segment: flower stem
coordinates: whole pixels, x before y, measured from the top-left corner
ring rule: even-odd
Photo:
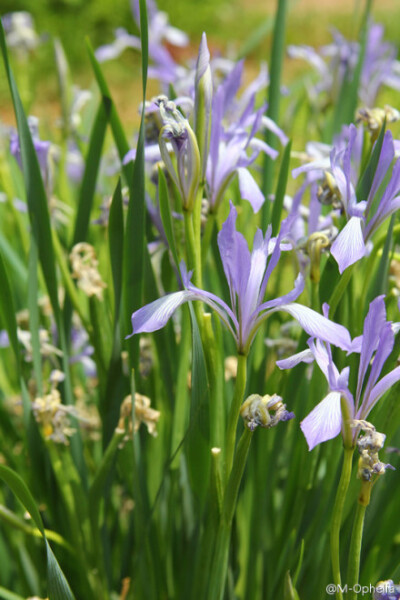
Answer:
[[[234,394],[231,405],[228,420],[226,440],[226,448],[225,463],[226,467],[225,471],[226,475],[226,480],[228,480],[231,471],[233,459],[236,437],[237,424],[239,416],[240,407],[242,403],[246,387],[247,365],[247,356],[239,353],[238,357],[236,381]]]
[[[360,559],[362,540],[365,513],[367,505],[363,504],[359,501],[357,504],[357,508],[355,518],[353,525],[349,556],[347,582],[349,589],[348,600],[356,600],[358,595],[356,591],[359,577]]]
[[[215,546],[209,580],[209,585],[208,600],[222,600],[224,592],[226,576],[228,567],[229,547],[231,532],[232,521],[236,505],[237,497],[246,462],[249,448],[253,432],[245,428],[239,441],[230,476],[225,491],[221,517],[216,536]]]
[[[341,590],[340,555],[340,531],[342,519],[342,514],[348,487],[350,480],[352,465],[352,460],[354,449],[345,447],[342,471],[337,491],[332,517],[330,533],[331,558],[333,578],[333,582],[336,586],[336,600],[343,600],[343,594]]]

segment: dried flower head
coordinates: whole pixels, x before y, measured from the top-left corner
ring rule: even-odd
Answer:
[[[160,412],[150,407],[151,402],[149,398],[136,392],[135,395],[135,415],[133,433],[137,432],[141,424],[144,423],[147,427],[149,434],[155,437],[157,436],[156,426],[161,414]],[[122,403],[120,410],[120,417],[117,429],[120,432],[125,431],[126,435],[124,441],[132,437],[132,396],[128,395]]]
[[[70,254],[70,259],[72,267],[72,277],[77,279],[78,287],[83,290],[88,297],[95,296],[100,300],[102,299],[103,289],[108,286],[102,281],[98,268],[98,262],[94,248],[90,244],[83,242],[74,245]]]
[[[63,405],[61,401],[61,397],[59,391],[53,387],[49,393],[41,397],[36,397],[32,404],[33,413],[37,422],[42,426],[44,435],[46,439],[50,439],[57,443],[61,443],[65,445],[69,445],[69,438],[74,434],[76,430],[70,427],[69,415],[78,416],[75,407]]]
[[[281,397],[275,394],[273,396],[265,395],[263,397],[257,394],[252,394],[243,402],[240,413],[245,423],[246,427],[252,431],[258,426],[265,428],[270,428],[274,426],[280,421],[285,421],[294,418],[294,414],[287,411],[286,406],[283,402]],[[269,413],[273,411],[273,416]]]
[[[387,435],[377,432],[372,424],[364,420],[354,420],[351,425],[353,428],[364,431],[364,435],[357,440],[357,445],[360,455],[357,474],[358,478],[364,481],[372,481],[377,477],[385,473],[387,468],[393,469],[392,465],[382,463],[379,459],[378,453],[383,447]]]

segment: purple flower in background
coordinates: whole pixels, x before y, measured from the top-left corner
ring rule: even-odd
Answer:
[[[38,130],[38,118],[31,116],[28,117],[28,122],[32,137],[33,144],[35,149],[43,181],[45,185],[46,189],[48,189],[50,183],[49,152],[51,145],[49,141],[40,140]],[[10,151],[18,163],[22,170],[22,162],[19,135],[13,132],[10,136]]]
[[[167,13],[158,10],[155,3],[147,0],[148,18],[148,51],[151,62],[148,71],[148,76],[158,80],[166,85],[175,83],[178,79],[185,78],[187,74],[185,68],[176,63],[164,43],[165,41],[169,44],[176,47],[185,47],[189,44],[188,36],[182,31],[169,25]],[[140,38],[127,32],[125,28],[118,28],[115,32],[115,39],[113,43],[101,46],[95,52],[97,59],[101,62],[117,58],[125,49],[132,48],[141,51],[141,43]],[[136,24],[140,26],[139,2],[135,0],[132,4],[132,9]]]
[[[272,313],[281,310],[288,313],[297,320],[305,331],[311,335],[320,337],[347,350],[351,348],[351,339],[345,328],[330,321],[309,308],[293,302],[303,292],[304,280],[300,274],[296,279],[294,289],[284,296],[263,302],[268,281],[280,258],[282,240],[289,230],[290,222],[283,222],[278,238],[271,238],[270,226],[265,235],[259,229],[256,233],[251,254],[244,236],[236,230],[237,211],[231,203],[230,213],[218,236],[218,245],[223,266],[230,290],[230,306],[214,294],[197,288],[190,283],[190,276],[182,264],[182,278],[185,289],[165,296],[136,311],[132,316],[133,335],[137,333],[155,331],[164,327],[176,309],[184,303],[193,300],[203,301],[215,310],[232,334],[236,342],[238,352],[247,354],[260,324]]]
[[[386,320],[386,310],[383,296],[378,296],[370,305],[368,314],[364,322],[363,334],[353,340],[350,351],[360,353],[360,359],[355,396],[349,389],[349,379],[350,369],[346,366],[340,373],[333,361],[329,343],[324,342],[320,336],[308,341],[309,349],[287,359],[277,361],[277,365],[281,368],[291,368],[300,362],[311,362],[315,360],[326,378],[329,386],[329,393],[309,414],[300,424],[307,441],[310,450],[320,443],[336,437],[343,429],[343,425],[341,409],[341,397],[346,401],[351,420],[365,420],[372,409],[378,401],[400,378],[400,367],[397,367],[379,379],[382,369],[394,346],[394,334],[392,324]],[[325,305],[324,309],[326,314],[329,308]]]
[[[400,160],[397,160],[392,169],[392,165],[395,155],[395,146],[391,132],[387,130],[385,134],[377,167],[367,198],[358,201],[355,190],[357,178],[355,167],[360,161],[360,141],[357,128],[351,124],[349,128],[348,143],[343,147],[341,142],[339,148],[335,145],[330,154],[330,170],[328,174],[332,180],[331,187],[335,187],[340,204],[347,221],[332,245],[331,252],[338,264],[341,273],[348,267],[362,258],[367,252],[367,245],[373,235],[384,221],[400,207]],[[315,161],[294,170],[293,177],[302,172],[320,171],[325,166],[325,159],[321,161]],[[381,186],[383,181],[390,176],[382,194]]]
[[[322,94],[327,94],[332,102],[336,102],[345,77],[351,79],[357,66],[360,52],[360,43],[346,40],[342,34],[336,30],[332,30],[333,42],[317,50],[309,46],[288,46],[289,57],[306,60],[315,70],[319,76],[316,84],[307,86],[310,96],[314,101]],[[397,51],[394,45],[383,41],[384,27],[380,24],[370,23],[368,31],[364,60],[362,67],[359,94],[360,101],[367,106],[372,107],[375,103],[378,92],[384,84],[396,90],[400,89],[400,76],[399,63],[396,59]]]

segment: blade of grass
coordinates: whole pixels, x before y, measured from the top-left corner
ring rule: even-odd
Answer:
[[[271,222],[272,226],[272,235],[277,237],[279,230],[284,198],[287,184],[289,169],[291,147],[292,143],[290,139],[285,148],[280,169],[276,191],[274,199]]]
[[[31,516],[37,527],[40,531],[44,540],[46,546],[48,587],[48,593],[51,600],[74,600],[74,596],[66,579],[48,542],[43,525],[41,516],[34,500],[29,490],[24,482],[19,475],[4,465],[0,465],[0,478],[4,481]]]
[[[279,118],[281,76],[282,70],[285,46],[285,35],[287,4],[287,0],[278,0],[274,28],[270,67],[270,82],[269,87],[267,116],[278,124]],[[268,197],[271,191],[273,184],[274,164],[271,158],[265,155],[264,161],[262,189],[266,199],[262,208],[262,226],[265,230],[269,221],[269,215],[270,207]],[[275,136],[268,129],[265,136],[266,143],[274,148],[276,144]]]

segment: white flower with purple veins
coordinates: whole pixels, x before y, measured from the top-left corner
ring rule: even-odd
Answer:
[[[257,331],[262,322],[271,314],[277,311],[287,312],[298,321],[303,329],[312,336],[317,336],[344,349],[349,350],[351,346],[351,340],[348,331],[340,325],[334,323],[312,310],[294,302],[303,291],[304,283],[302,275],[297,276],[293,290],[283,296],[263,302],[268,281],[280,258],[282,241],[290,228],[290,222],[283,222],[278,238],[271,238],[271,226],[263,237],[261,229],[256,232],[251,253],[243,235],[236,230],[237,211],[231,203],[230,213],[218,235],[218,243],[220,255],[230,291],[230,306],[217,296],[194,286],[190,281],[191,273],[186,272],[185,266],[181,264],[182,279],[185,289],[165,296],[136,311],[132,316],[133,334],[156,331],[164,327],[177,308],[187,301],[200,300],[215,310],[234,337],[239,353],[247,354]]]
[[[22,11],[5,14],[1,18],[1,19],[6,35],[7,46],[22,56],[35,49],[39,44],[40,39],[35,30],[33,18],[29,12]]]
[[[331,252],[338,264],[340,273],[367,254],[367,245],[373,235],[386,219],[396,211],[400,206],[400,160],[397,160],[392,168],[393,161],[395,157],[395,145],[390,130],[385,133],[378,163],[372,183],[367,198],[357,202],[355,187],[354,165],[353,156],[355,152],[358,158],[358,137],[357,128],[353,125],[349,126],[349,141],[345,148],[338,150],[334,145],[330,157],[330,171],[339,194],[342,207],[347,222],[331,246]],[[321,170],[321,165],[317,161],[293,170],[293,176],[316,169]],[[381,185],[388,176],[390,177],[382,194]]]
[[[356,42],[346,40],[340,32],[333,30],[332,34],[334,39],[333,43],[322,47],[318,50],[308,46],[288,46],[289,57],[306,60],[315,70],[319,76],[317,83],[313,86],[309,86],[309,93],[314,99],[322,93],[330,94],[332,101],[336,100],[345,78],[352,79],[358,62],[360,50],[360,45]],[[371,23],[369,27],[359,89],[359,97],[362,103],[370,107],[374,106],[379,89],[384,85],[400,90],[400,72],[399,63],[396,59],[397,51],[394,45],[383,41],[384,27],[380,24]]]
[[[267,80],[265,76],[258,78],[243,95],[245,101],[238,103],[235,97],[240,87],[244,61],[240,61],[218,87],[213,98],[209,157],[206,174],[208,190],[208,197],[211,211],[216,212],[222,200],[226,190],[236,174],[238,175],[241,197],[249,201],[255,212],[259,210],[265,199],[260,189],[248,167],[254,163],[261,151],[275,159],[279,153],[269,146],[260,138],[256,138],[256,134],[266,129],[271,130],[280,140],[285,145],[289,139],[273,121],[265,116],[265,105],[255,111],[256,93],[265,85]]]
[[[386,321],[386,310],[383,296],[378,296],[370,305],[368,314],[364,322],[363,334],[353,340],[350,351],[360,353],[360,359],[355,396],[349,389],[349,381],[350,369],[346,366],[340,373],[333,361],[330,345],[319,336],[308,341],[309,348],[287,359],[277,361],[277,365],[282,369],[291,368],[302,362],[316,362],[326,378],[329,386],[329,393],[309,414],[301,423],[301,428],[306,438],[310,450],[320,443],[336,437],[344,428],[341,409],[341,397],[346,402],[350,419],[361,421],[366,420],[370,412],[379,400],[400,378],[400,366],[380,378],[381,373],[385,363],[393,350],[394,342],[394,328],[391,322]],[[324,310],[326,315],[329,308],[325,305]]]

